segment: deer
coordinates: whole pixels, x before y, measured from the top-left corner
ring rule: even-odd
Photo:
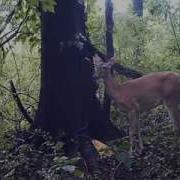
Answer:
[[[148,74],[136,79],[131,79],[124,82],[120,84],[112,75],[111,70],[112,67],[115,62],[115,57],[109,59],[108,62],[103,62],[101,58],[96,55],[93,59],[96,67],[99,72],[99,77],[103,79],[108,94],[110,98],[114,101],[116,105],[119,109],[123,109],[128,115],[129,127],[130,149],[130,154],[136,153],[141,154],[143,150],[143,144],[140,132],[140,125],[139,114],[146,111],[154,108],[163,103],[166,106],[172,120],[173,120],[175,133],[179,138],[180,134],[180,111],[179,107],[180,99],[180,74],[173,72],[155,72]]]

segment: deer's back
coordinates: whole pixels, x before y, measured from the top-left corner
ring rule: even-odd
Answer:
[[[171,72],[159,72],[155,73],[152,73],[136,79],[127,81],[128,82],[122,83],[119,87],[119,98],[121,102],[121,104],[125,104],[128,108],[134,107],[135,104],[137,104],[137,108],[144,109],[150,109],[162,103],[165,97],[169,96],[175,93],[180,94],[180,78],[179,74]]]

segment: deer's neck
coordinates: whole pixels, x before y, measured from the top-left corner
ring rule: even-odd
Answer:
[[[107,90],[108,95],[112,98],[115,99],[116,99],[117,93],[117,88],[120,88],[120,86],[113,77],[112,78],[111,72],[109,69],[104,78],[104,83]]]

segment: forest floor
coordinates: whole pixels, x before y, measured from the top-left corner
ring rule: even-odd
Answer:
[[[157,118],[151,114],[151,117],[145,117],[147,118],[143,123],[142,134],[144,145],[144,150],[142,154],[132,158],[129,155],[129,142],[128,137],[125,137],[116,141],[109,143],[113,152],[111,157],[107,151],[100,152],[101,155],[98,164],[98,166],[94,174],[89,174],[86,170],[85,164],[79,155],[79,154],[70,158],[65,156],[62,148],[64,144],[60,141],[54,141],[52,137],[39,131],[31,132],[28,130],[24,130],[12,132],[8,132],[6,137],[7,139],[6,150],[1,148],[0,153],[0,179],[20,179],[27,180],[32,179],[37,180],[42,179],[52,180],[50,179],[75,180],[142,180],[180,180],[180,140],[174,134],[172,123],[168,118],[164,118],[164,115]],[[40,146],[38,140],[43,140]]]
[[[165,137],[159,136],[152,140],[152,144],[145,144],[144,154],[131,158],[130,158],[127,151],[119,153],[111,157],[106,156],[102,156],[100,162],[99,171],[100,173],[97,179],[108,180],[180,180],[180,143],[170,134]]]
[[[141,120],[144,119],[141,132],[143,139],[144,145],[144,149],[142,154],[132,158],[129,155],[129,141],[128,137],[119,140],[112,143],[112,149],[115,150],[115,154],[110,157],[106,156],[102,156],[100,163],[100,170],[101,174],[97,179],[108,180],[180,180],[180,138],[175,136],[173,128],[173,124],[168,115],[167,112],[160,108],[160,109],[152,112],[148,115],[142,115]],[[123,128],[125,129],[125,125]]]

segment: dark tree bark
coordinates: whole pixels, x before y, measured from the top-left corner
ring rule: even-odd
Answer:
[[[107,51],[106,49],[107,53],[107,58],[113,57],[114,55],[113,39],[113,30],[114,26],[113,15],[113,5],[112,0],[106,0],[105,4],[105,8],[106,24],[106,43]]]
[[[113,38],[113,29],[114,25],[113,18],[113,4],[111,0],[106,0],[105,3],[105,15],[106,19],[105,17],[106,23],[106,50],[107,58],[110,58],[114,56]],[[109,120],[110,118],[110,110],[111,102],[110,98],[107,93],[107,91],[105,88],[104,99],[104,111],[106,118],[106,120]]]
[[[62,0],[57,2],[55,13],[48,13],[42,12],[41,20],[42,24],[42,51],[41,74],[41,80],[40,101],[38,110],[34,123],[53,133],[57,132],[61,128],[66,130],[70,133],[74,133],[80,126],[81,114],[81,106],[80,89],[81,84],[82,58],[80,51],[75,45],[75,35],[80,32],[84,33],[81,25],[77,26],[78,16],[75,12],[78,8],[78,2],[71,0]]]
[[[93,70],[92,64],[84,60],[86,50],[83,43],[79,41],[80,36],[85,36],[85,27],[84,6],[83,1],[75,0],[57,0],[56,2],[55,13],[42,12],[41,16],[42,30],[42,44],[41,75],[40,102],[34,123],[34,127],[38,127],[50,132],[51,134],[56,135],[59,130],[64,130],[68,135],[68,137],[72,137],[77,139],[79,143],[79,149],[88,164],[96,159],[96,152],[90,140],[88,132],[89,124],[89,118],[93,116],[87,108],[91,108],[94,100],[95,84],[91,78]]]

